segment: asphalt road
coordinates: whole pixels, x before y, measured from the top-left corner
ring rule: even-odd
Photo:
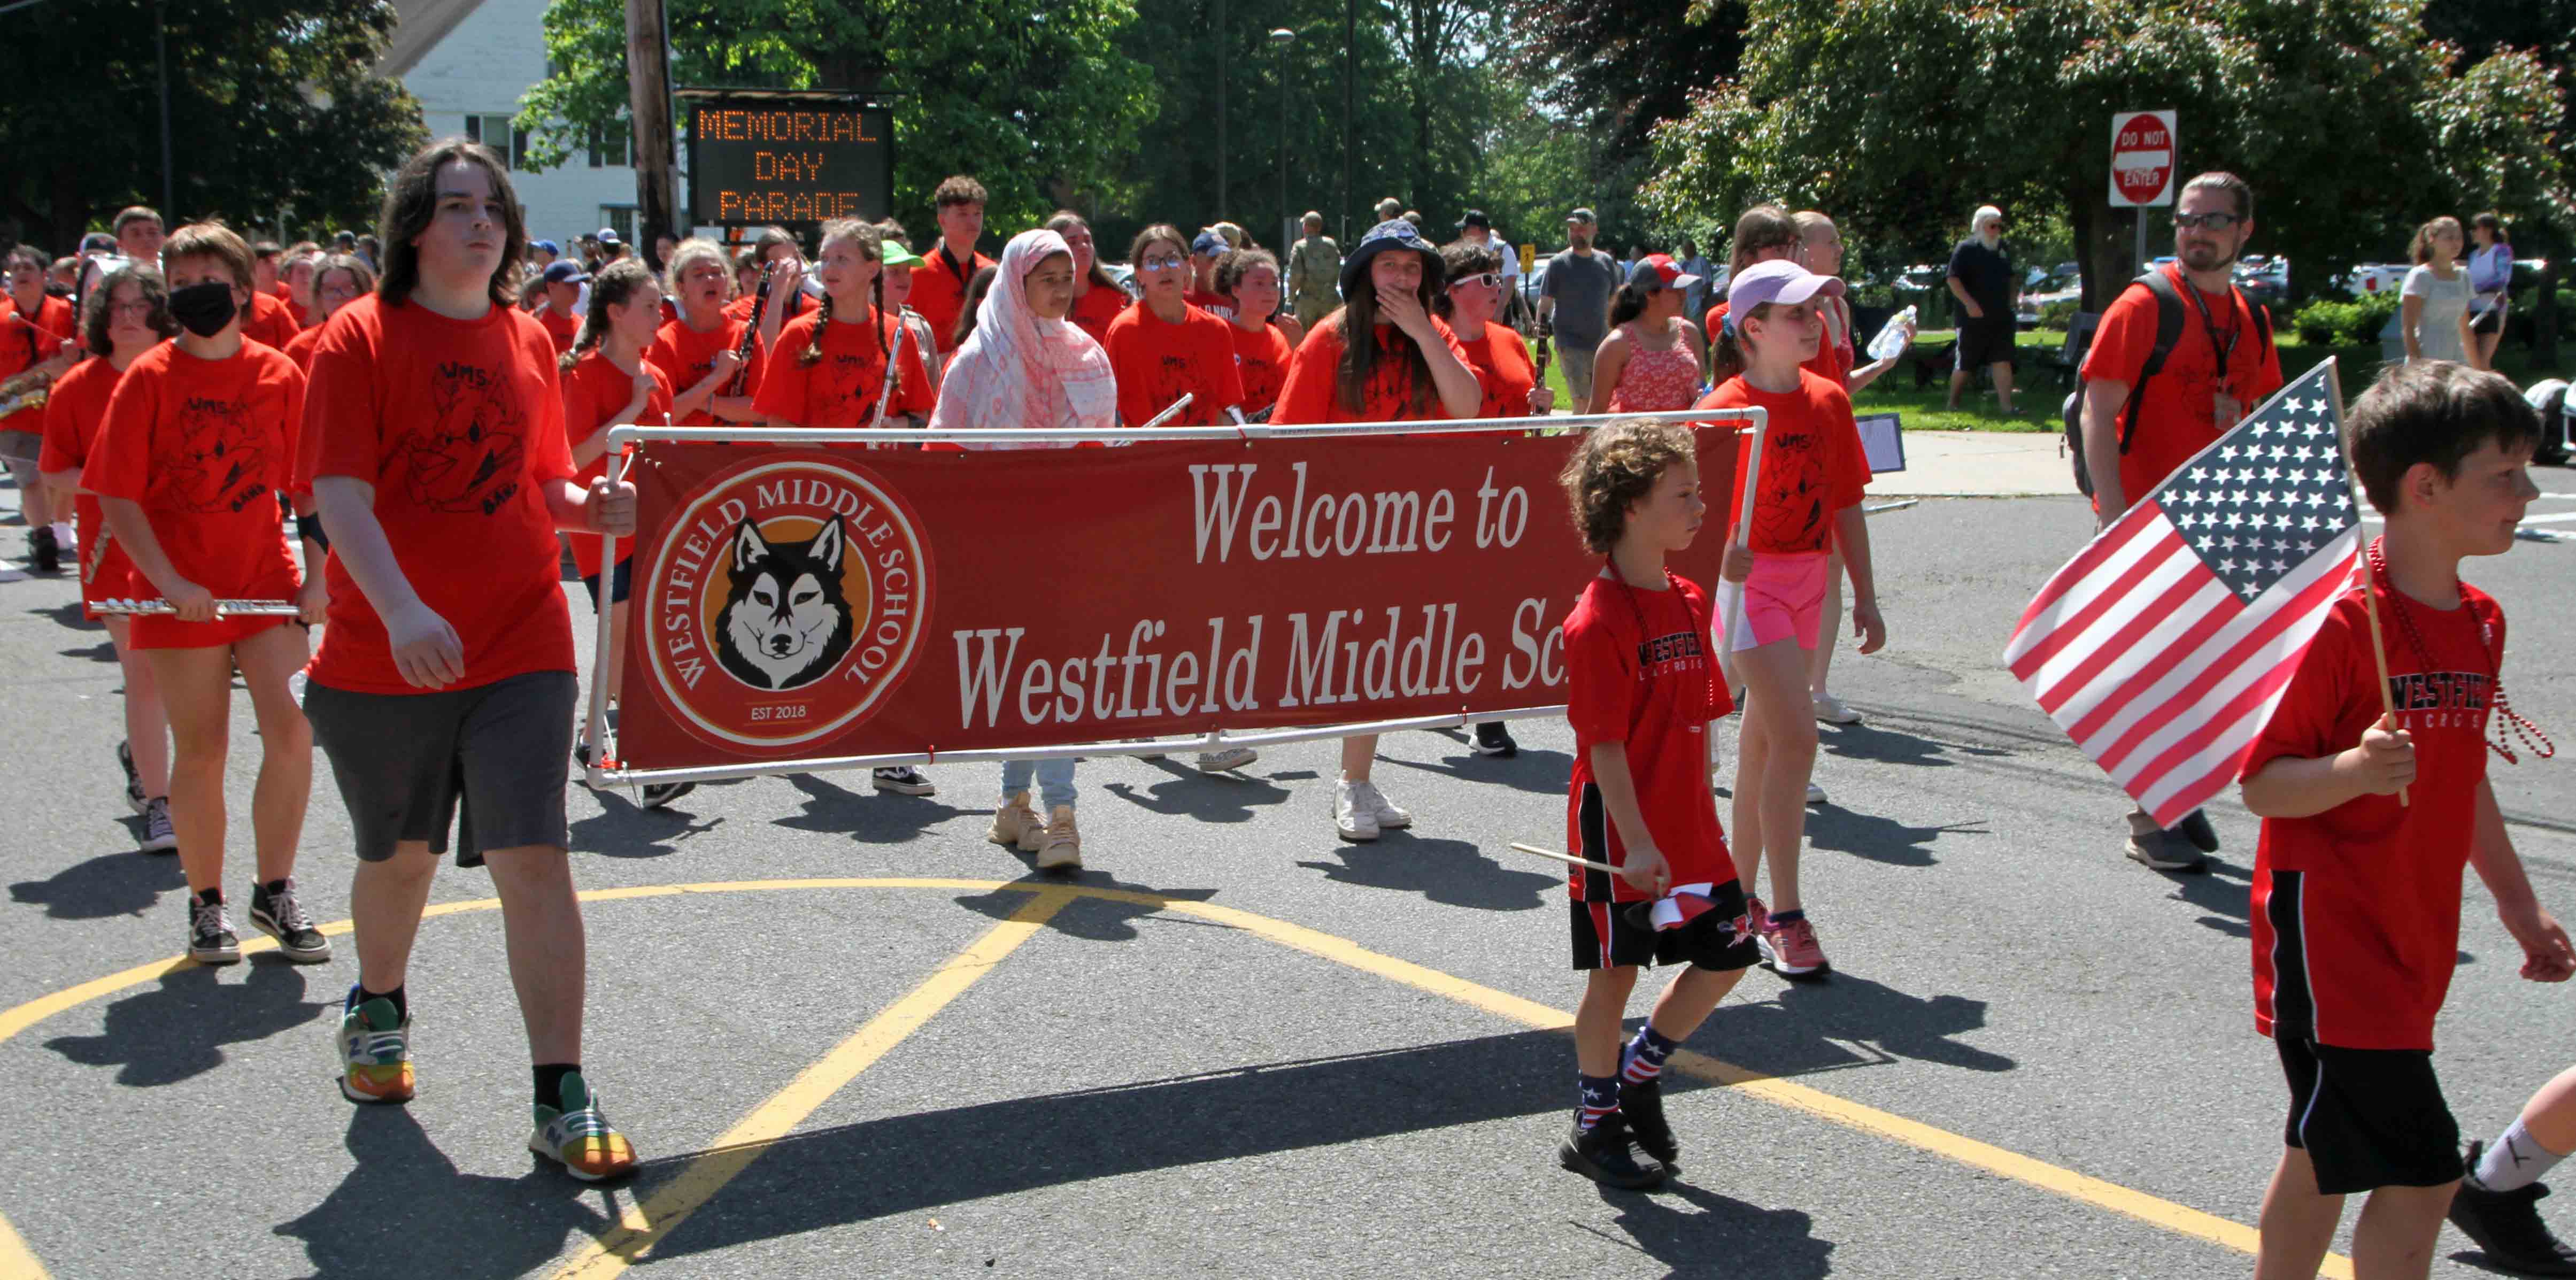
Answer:
[[[150,969],[183,951],[183,890],[174,862],[140,855],[116,787],[117,669],[63,579],[0,583],[0,766],[13,781],[0,863],[9,956],[0,985],[0,1209],[25,1252],[57,1276],[549,1275],[633,1216],[694,1208],[635,1265],[652,1277],[814,1274],[2185,1277],[2238,1274],[2287,1101],[2270,1045],[2251,1030],[2246,911],[2255,822],[2231,803],[2215,809],[2225,861],[2207,876],[2158,876],[2120,857],[2122,799],[2026,701],[1995,661],[2022,603],[2089,526],[2073,499],[1933,500],[1872,519],[1892,645],[1878,658],[1842,657],[1835,685],[1869,720],[1827,735],[1805,879],[1835,979],[1799,987],[1755,970],[1699,1033],[1671,1101],[1686,1175],[1662,1194],[1605,1193],[1553,1164],[1574,1092],[1561,879],[1508,841],[1559,842],[1570,737],[1561,724],[1524,725],[1517,761],[1477,759],[1453,733],[1388,737],[1377,778],[1418,822],[1366,847],[1332,837],[1329,744],[1275,748],[1242,777],[1201,777],[1180,761],[1090,760],[1078,772],[1087,870],[1074,897],[1041,893],[1023,858],[983,842],[996,767],[939,766],[935,798],[878,796],[855,774],[706,786],[666,813],[576,791],[577,874],[586,890],[700,885],[593,902],[587,1067],[648,1164],[631,1186],[582,1188],[526,1155],[526,1059],[483,874],[446,871],[411,979],[422,1093],[409,1108],[353,1109],[334,1090],[330,1015],[355,962],[299,969],[262,955],[229,970]],[[2475,881],[2437,1064],[2465,1130],[2489,1135],[2576,1051],[2569,990],[2519,982],[2516,954]],[[2533,540],[2471,571],[2515,620],[2507,674],[2517,707],[2576,740],[2576,647],[2564,626],[2576,547]],[[2546,902],[2576,918],[2575,760],[2495,767],[2497,790]],[[318,917],[345,918],[347,821],[322,767],[300,874]],[[238,698],[233,796],[240,833],[258,742]],[[2480,1275],[2464,1238],[2445,1232],[2437,1276]]]

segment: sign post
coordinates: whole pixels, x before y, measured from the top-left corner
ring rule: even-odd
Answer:
[[[2172,206],[2175,197],[2178,138],[2175,110],[2118,113],[2113,117],[2110,180],[2110,205],[2137,209],[2137,266],[2142,275],[2148,264],[2147,208]]]

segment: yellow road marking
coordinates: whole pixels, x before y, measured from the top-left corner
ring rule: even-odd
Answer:
[[[587,1244],[553,1275],[603,1280],[622,1274],[806,1117],[950,1003],[1040,929],[1076,896],[1062,888],[1044,888],[1005,921],[999,923],[896,1003],[882,1012],[720,1137],[615,1229]]]
[[[1092,886],[924,877],[830,877],[693,883],[583,892],[584,903],[660,896],[810,889],[895,889],[1030,893],[1033,900],[753,1113],[645,1205],[624,1204],[619,1227],[587,1247],[559,1275],[617,1275],[758,1156],[761,1143],[774,1140],[940,1009],[1075,897],[1103,899],[1196,916],[1540,1030],[1570,1030],[1574,1018],[1566,1011],[1374,951],[1340,937],[1223,905]],[[1676,1070],[1848,1128],[1872,1134],[2188,1237],[2251,1254],[2260,1236],[2247,1225],[1692,1051],[1682,1049],[1671,1061]],[[0,1043],[56,1013],[195,966],[180,958],[138,966],[0,1012]],[[44,1277],[47,1273],[0,1216],[0,1277]],[[770,1132],[743,1136],[793,1092],[836,1073],[839,1079]],[[664,1201],[713,1160],[739,1157],[739,1162],[673,1215]],[[498,909],[498,898],[434,903],[425,917]],[[2350,1259],[2330,1253],[2319,1273],[2331,1280],[2352,1280]],[[275,946],[264,938],[243,943],[245,954]],[[344,920],[321,927],[326,934],[345,934],[351,926]],[[872,1032],[892,1035],[880,1044],[861,1046]],[[898,1028],[897,1015],[911,1008],[912,1020]],[[927,1000],[943,981],[955,987]],[[988,960],[972,960],[999,944]]]

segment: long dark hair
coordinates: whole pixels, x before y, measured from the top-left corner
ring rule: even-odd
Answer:
[[[981,303],[988,294],[998,274],[997,266],[987,266],[976,270],[963,292],[957,320],[953,324],[948,349],[954,351],[962,348],[967,338],[974,332]]]
[[[608,309],[611,305],[627,305],[639,287],[655,282],[654,272],[645,262],[629,257],[608,265],[592,277],[590,301],[574,345],[559,357],[559,369],[568,371],[575,367],[583,356],[600,345],[609,322]]]
[[[1609,303],[1607,315],[1607,326],[1614,329],[1639,317],[1645,310],[1651,294],[1656,291],[1639,285],[1632,279],[1622,282]]]
[[[2509,234],[2502,220],[2496,212],[2485,211],[2477,214],[2471,219],[2471,229],[2483,229],[2490,233],[2493,243],[2504,244],[2509,243]]]
[[[875,225],[855,219],[841,219],[823,223],[818,250],[839,239],[852,239],[866,259],[883,263],[881,234]],[[811,341],[797,359],[800,366],[810,366],[820,361],[827,329],[834,321],[834,302],[827,290],[822,299]],[[884,311],[883,294],[884,276],[882,265],[871,282],[871,334],[877,344],[882,359],[886,351],[882,319]],[[890,364],[885,374],[889,380],[896,376],[896,371]]]
[[[1797,249],[1804,239],[1795,219],[1777,204],[1764,203],[1746,210],[1735,225],[1731,249],[1730,278],[1755,263],[1755,254],[1775,248]]]
[[[1071,210],[1059,210],[1042,224],[1044,228],[1062,234],[1077,227],[1089,233],[1090,227],[1086,219]],[[1104,287],[1121,292],[1125,292],[1106,271],[1101,260],[1095,235],[1094,260],[1086,278],[1091,287]]]
[[[167,281],[157,269],[136,263],[115,269],[94,285],[83,305],[81,323],[83,343],[90,354],[101,357],[112,356],[114,347],[110,334],[110,300],[117,285],[131,281],[137,285],[141,299],[150,306],[144,323],[163,339],[174,338],[180,329],[169,309]]]
[[[437,207],[436,176],[446,163],[461,161],[483,168],[500,208],[504,238],[501,255],[486,289],[493,305],[510,306],[515,300],[515,283],[527,245],[521,211],[504,164],[491,150],[465,137],[451,137],[417,151],[388,184],[379,218],[382,274],[377,283],[377,295],[389,304],[402,305],[419,283],[418,251],[411,242],[433,222]]]
[[[1375,293],[1367,278],[1369,267],[1363,267],[1360,287],[1352,291],[1339,312],[1344,351],[1338,365],[1337,398],[1347,412],[1362,413],[1366,390],[1377,369],[1382,350],[1376,334],[1377,315]],[[1388,346],[1399,351],[1410,383],[1409,407],[1418,413],[1431,405],[1434,388],[1425,355],[1411,337],[1398,331],[1389,339]],[[1436,298],[1435,280],[1442,275],[1437,255],[1417,254],[1428,259],[1416,292],[1427,313]],[[1379,252],[1415,252],[1407,248]]]

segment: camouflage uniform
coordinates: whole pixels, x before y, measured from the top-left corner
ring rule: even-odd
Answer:
[[[1301,325],[1310,332],[1317,321],[1341,304],[1336,288],[1343,257],[1337,243],[1328,237],[1318,234],[1301,238],[1289,250],[1286,282],[1290,304]]]

